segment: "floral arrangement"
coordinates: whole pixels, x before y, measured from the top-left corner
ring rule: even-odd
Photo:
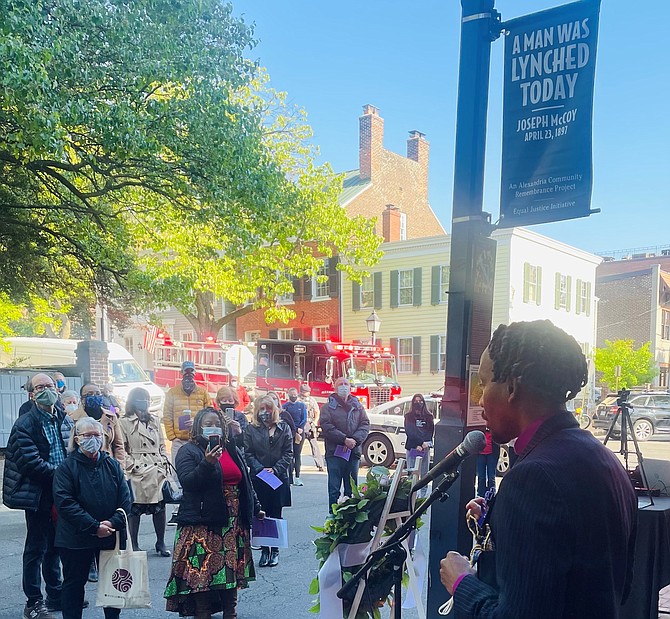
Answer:
[[[312,529],[321,534],[314,542],[320,570],[339,544],[358,544],[370,542],[379,523],[391,483],[391,474],[386,467],[377,466],[370,469],[364,482],[358,486],[352,485],[352,497],[344,497],[333,508],[333,512],[326,520],[322,527],[312,526]],[[364,594],[355,619],[380,618],[380,607],[389,602],[393,580],[392,567],[389,562],[379,561],[369,573]],[[397,489],[391,513],[407,511],[412,483],[408,477],[403,477]],[[348,581],[361,565],[342,568],[342,582]],[[353,593],[350,599],[343,601],[343,617],[348,617],[353,600]],[[396,528],[395,519],[386,523],[384,535],[390,535]],[[319,581],[317,576],[310,585],[310,594],[319,594]],[[316,613],[320,613],[320,603],[318,598],[310,611]],[[403,578],[405,585],[408,577],[406,570]],[[422,524],[419,519],[416,525],[418,529]]]

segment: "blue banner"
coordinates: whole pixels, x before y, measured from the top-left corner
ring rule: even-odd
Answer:
[[[599,11],[599,0],[584,0],[505,22],[505,52],[502,169],[500,227],[527,225],[584,217],[590,214],[592,183],[592,114]]]

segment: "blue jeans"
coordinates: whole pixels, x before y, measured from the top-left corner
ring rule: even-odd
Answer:
[[[423,478],[429,470],[430,464],[430,449],[421,452],[420,473],[420,478]],[[409,473],[415,466],[417,456],[411,453],[414,450],[407,450],[407,467]],[[417,497],[425,497],[428,493],[428,486],[426,486],[417,493]]]
[[[496,467],[499,455],[499,450],[494,450],[494,453],[490,454],[479,454],[477,457],[477,496],[483,497],[488,489],[495,487]]]
[[[340,488],[344,483],[344,494],[349,497],[352,496],[352,491],[351,478],[353,478],[355,484],[358,484],[358,473],[360,464],[360,460],[351,455],[349,462],[337,456],[326,456],[326,462],[328,478],[329,513],[332,513],[332,505],[337,502],[340,496]]]
[[[36,602],[43,599],[41,589],[41,581],[44,577],[47,599],[51,601],[60,601],[62,580],[61,579],[60,559],[54,547],[55,526],[51,518],[51,510],[41,509],[37,511],[25,510],[25,517],[27,530],[23,556],[23,590],[26,596],[28,606],[32,606]]]

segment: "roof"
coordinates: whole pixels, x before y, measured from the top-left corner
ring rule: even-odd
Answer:
[[[360,179],[360,171],[357,169],[344,172],[345,175],[343,181],[343,188],[338,200],[341,206],[346,206],[349,202],[355,198],[372,184],[371,179]]]

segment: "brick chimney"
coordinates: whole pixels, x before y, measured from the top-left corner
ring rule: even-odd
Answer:
[[[369,104],[363,106],[363,114],[359,119],[360,134],[359,135],[359,161],[360,175],[361,179],[371,179],[374,173],[378,171],[381,164],[382,153],[383,149],[384,121],[379,115],[379,110],[373,106]]]
[[[382,219],[383,237],[385,242],[392,242],[400,240],[400,229],[401,213],[399,208],[391,204],[388,204],[382,214]]]
[[[425,138],[425,134],[415,130],[409,131],[409,137],[407,141],[407,158],[411,160],[416,161],[419,165],[419,187],[424,197],[428,197],[428,175],[429,153],[430,148],[429,143]]]

